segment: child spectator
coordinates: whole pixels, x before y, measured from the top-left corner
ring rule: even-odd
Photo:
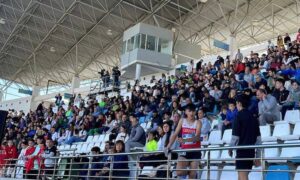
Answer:
[[[44,152],[40,154],[40,157],[44,158],[45,173],[44,173],[46,177],[48,176],[52,176],[53,174],[55,163],[55,159],[51,159],[51,158],[56,156],[56,150],[57,152],[56,145],[55,147],[52,139],[48,139],[47,141],[46,139],[46,148]]]

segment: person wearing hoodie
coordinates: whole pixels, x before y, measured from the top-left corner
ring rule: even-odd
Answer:
[[[300,90],[299,83],[297,81],[293,81],[292,84],[292,89],[290,91],[289,96],[288,96],[286,101],[284,103],[281,109],[282,116],[283,120],[285,116],[287,110],[292,110],[294,108],[299,108],[300,96]]]

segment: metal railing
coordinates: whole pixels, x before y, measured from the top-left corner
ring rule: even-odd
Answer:
[[[146,155],[160,154],[164,153],[163,151],[149,152],[136,152],[112,154],[84,155],[76,155],[75,153],[76,149],[64,150],[72,152],[68,155],[60,155],[50,158],[55,160],[54,166],[46,168],[41,168],[35,169],[34,173],[23,173],[23,178],[28,178],[29,175],[39,179],[82,179],[86,180],[101,179],[163,179],[178,179],[174,175],[176,171],[186,171],[186,169],[176,169],[176,163],[180,161],[171,157],[172,155],[184,152],[201,152],[202,154],[207,153],[207,158],[198,159],[180,160],[181,161],[196,161],[200,162],[200,166],[195,169],[188,169],[189,171],[197,171],[197,179],[200,179],[202,173],[206,173],[206,179],[210,179],[211,173],[215,171],[220,172],[232,171],[236,172],[236,169],[224,169],[220,168],[216,169],[211,169],[211,165],[216,165],[220,167],[227,165],[233,166],[235,165],[234,161],[239,160],[259,160],[262,168],[250,170],[242,170],[245,171],[257,172],[261,173],[261,179],[264,180],[267,172],[286,172],[292,175],[300,172],[294,169],[288,170],[268,170],[268,161],[285,162],[300,161],[300,157],[292,157],[286,158],[282,157],[270,158],[266,158],[264,152],[265,149],[274,148],[299,148],[300,144],[290,143],[292,144],[272,144],[247,146],[221,147],[209,147],[196,149],[174,150],[167,154],[166,159],[158,160],[151,160],[143,161],[139,158]],[[261,157],[251,158],[234,158],[217,159],[211,158],[211,153],[214,151],[231,150],[244,150],[246,149],[252,149],[261,150]],[[19,169],[25,167],[9,163],[15,161],[16,163],[18,159],[9,159],[2,167],[2,177],[10,170],[9,175],[13,178],[20,176],[17,171]],[[145,163],[151,163],[151,161],[162,165],[152,169],[147,169],[148,173],[143,173],[143,169],[139,168],[140,164]],[[115,157],[119,157],[124,156],[130,157],[128,161],[114,161]],[[128,163],[129,168],[116,168],[118,163],[127,166]],[[106,161],[94,161],[96,157],[104,159],[104,157],[109,159]],[[165,175],[162,177],[157,177],[158,172],[162,172]],[[130,173],[127,175],[122,175],[122,172]],[[218,179],[220,179],[220,173],[218,173]],[[204,165],[208,168],[203,169]],[[145,175],[145,177],[141,177],[141,175]]]

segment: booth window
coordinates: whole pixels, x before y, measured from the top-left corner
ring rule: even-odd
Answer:
[[[147,48],[145,49],[155,51],[156,43],[156,38],[154,36],[148,35],[147,36]]]

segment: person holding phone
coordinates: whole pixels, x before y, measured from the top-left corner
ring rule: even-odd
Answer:
[[[238,111],[236,118],[233,122],[232,137],[230,145],[233,146],[239,146],[254,145],[261,144],[261,136],[259,128],[259,123],[257,119],[258,118],[254,118],[252,113],[247,109],[248,104],[247,97],[246,99],[243,94],[237,98],[236,104]],[[238,180],[248,180],[248,176],[250,171],[244,171],[247,170],[251,170],[253,165],[257,166],[261,165],[259,160],[249,160],[249,158],[256,158],[260,157],[260,150],[250,149],[236,149],[236,169],[238,172]],[[232,156],[232,150],[229,150],[229,155]],[[248,160],[242,160],[246,158]]]

